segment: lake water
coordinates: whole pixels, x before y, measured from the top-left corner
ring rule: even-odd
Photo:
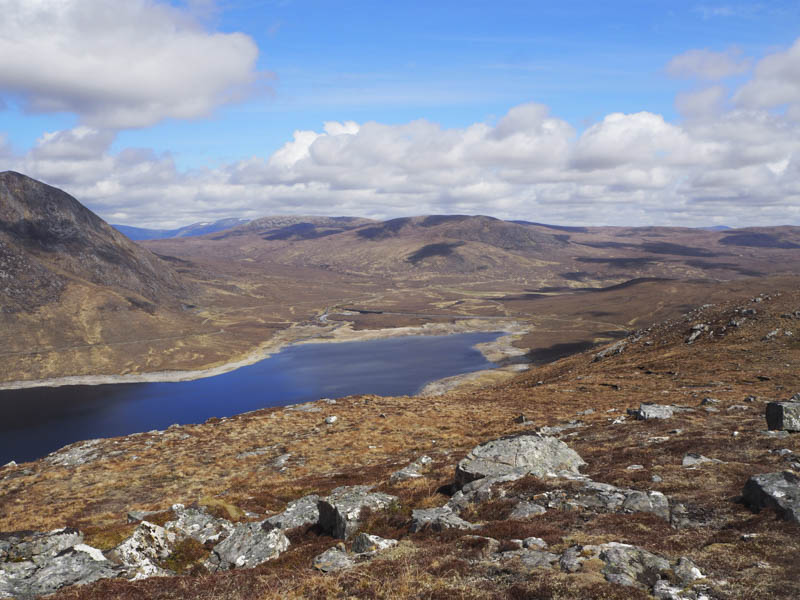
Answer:
[[[444,336],[413,336],[357,342],[306,344],[291,346],[262,361],[221,375],[190,381],[0,390],[0,466],[13,459],[19,462],[35,459],[74,441],[166,428],[172,424],[200,423],[211,417],[223,417],[263,408],[355,394],[374,394],[388,396],[413,394],[432,381],[493,366],[473,346],[498,338],[500,333],[469,333]]]

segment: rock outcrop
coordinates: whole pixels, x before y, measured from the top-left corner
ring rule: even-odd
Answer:
[[[742,498],[745,504],[757,511],[766,508],[773,509],[786,520],[800,523],[800,477],[794,473],[789,471],[755,475],[749,478],[744,487],[742,494]]]
[[[491,441],[476,447],[463,459],[457,464],[455,480],[456,487],[460,489],[469,483],[479,479],[509,475],[523,476],[528,474],[540,477],[555,477],[561,475],[579,475],[579,470],[585,463],[578,454],[557,438],[532,435],[521,435]]]
[[[361,523],[362,515],[368,510],[372,511],[385,509],[398,500],[397,498],[388,494],[370,491],[371,486],[361,486],[340,487],[333,490],[329,496],[318,501],[319,519],[319,525],[322,530],[339,539],[346,539],[356,532]]]

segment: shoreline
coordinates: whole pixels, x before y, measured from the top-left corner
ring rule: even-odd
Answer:
[[[498,331],[502,334],[494,341],[479,344],[475,346],[493,366],[466,375],[506,368],[514,364],[526,364],[521,358],[526,352],[511,345],[523,334],[529,332],[531,326],[514,319],[491,321],[476,319],[464,319],[451,323],[428,323],[421,326],[380,329],[354,330],[350,321],[337,326],[314,326],[304,325],[293,327],[280,333],[243,357],[215,366],[194,370],[156,371],[143,373],[111,375],[80,375],[34,380],[20,380],[0,383],[0,391],[76,385],[96,385],[191,381],[224,374],[261,361],[292,345],[320,343],[340,343],[366,341],[399,337],[432,335],[431,336]],[[425,388],[443,380],[428,383]],[[455,384],[447,390],[457,388]]]

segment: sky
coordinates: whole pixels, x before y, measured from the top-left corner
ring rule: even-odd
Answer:
[[[742,2],[640,0],[596,2],[471,1],[199,0],[0,0],[0,170],[15,170],[66,190],[110,223],[167,228],[230,217],[252,218],[280,214],[365,216],[378,219],[425,214],[479,214],[565,225],[638,225],[713,226],[800,225],[800,3],[796,1]]]

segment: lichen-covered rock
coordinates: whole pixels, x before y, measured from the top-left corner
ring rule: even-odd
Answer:
[[[177,519],[165,523],[165,528],[182,536],[190,537],[204,544],[208,542],[217,543],[233,531],[234,525],[229,520],[212,517],[204,508],[186,508],[182,505],[177,504],[172,507]]]
[[[502,562],[512,561],[519,561],[526,569],[547,568],[552,568],[559,560],[559,556],[553,553],[538,549],[532,549],[524,548],[524,549],[508,551],[502,553],[501,558]]]
[[[642,512],[654,514],[666,520],[669,520],[670,514],[669,502],[667,498],[663,493],[656,491],[642,492],[644,491],[632,491],[627,496],[622,505],[622,509],[632,512]]]
[[[317,523],[319,519],[319,514],[318,503],[320,499],[319,495],[312,494],[300,498],[289,503],[283,512],[272,516],[266,519],[265,523],[271,526],[285,531],[299,527],[309,526]]]
[[[478,446],[457,464],[455,479],[456,487],[460,489],[470,482],[483,478],[517,474],[522,476],[530,474],[540,477],[553,477],[563,474],[577,475],[581,466],[586,465],[578,454],[563,442],[553,437],[543,437],[535,435],[522,435],[490,441]]]
[[[787,402],[771,402],[766,405],[766,415],[767,425],[769,430],[782,430],[794,432],[800,431],[800,402],[792,401]]]
[[[609,582],[627,586],[642,586],[648,588],[652,588],[665,572],[670,571],[670,562],[665,559],[635,546],[614,542],[600,545],[600,558],[605,564],[603,571],[604,576]]]
[[[99,439],[94,439],[75,443],[64,447],[46,456],[43,460],[51,465],[56,466],[72,467],[82,465],[96,460],[102,456],[101,444],[103,440]]]
[[[82,543],[83,537],[79,531],[66,528],[47,533],[31,532],[17,532],[0,535],[0,597],[34,598],[49,594],[66,586],[90,583],[101,579],[126,575],[126,569],[107,560],[100,550]]]
[[[171,575],[170,572],[158,566],[158,562],[167,558],[171,553],[177,541],[177,536],[173,533],[160,526],[143,520],[130,537],[109,552],[110,556],[131,569],[134,574],[133,579],[141,579],[150,577]]]
[[[355,566],[355,559],[342,548],[337,546],[329,549],[314,558],[312,564],[314,568],[325,573],[334,572],[348,569]]]
[[[319,519],[319,525],[322,530],[340,539],[346,539],[356,532],[361,523],[362,514],[368,509],[372,511],[382,510],[397,501],[396,497],[384,493],[370,492],[370,486],[349,486],[334,489],[329,496],[318,501]]]
[[[422,456],[407,466],[393,473],[390,477],[390,483],[397,483],[411,479],[416,479],[422,477],[421,471],[424,467],[432,462],[431,458],[427,456]]]
[[[793,522],[800,523],[800,477],[788,471],[755,475],[749,478],[744,487],[742,495],[744,503],[757,511],[766,508],[772,508],[785,519]]]
[[[674,407],[667,405],[662,405],[651,403],[641,403],[639,409],[628,411],[631,415],[640,420],[665,419],[673,417],[674,413]]]
[[[452,509],[447,506],[427,509],[416,509],[412,511],[412,523],[410,529],[412,533],[428,528],[434,531],[440,531],[446,529],[456,529],[467,530],[476,529],[478,526],[460,518]]]
[[[354,553],[370,553],[384,551],[397,545],[397,540],[384,538],[374,535],[367,534],[362,532],[357,535],[353,540],[352,549]]]
[[[526,519],[531,517],[540,515],[545,513],[546,511],[545,507],[533,502],[523,501],[519,501],[514,507],[509,516],[509,519],[516,520]]]
[[[290,541],[280,529],[273,528],[267,529],[264,524],[260,523],[238,523],[231,534],[224,540],[215,546],[207,562],[209,569],[214,571],[238,568],[250,568],[277,557],[290,546]]]

